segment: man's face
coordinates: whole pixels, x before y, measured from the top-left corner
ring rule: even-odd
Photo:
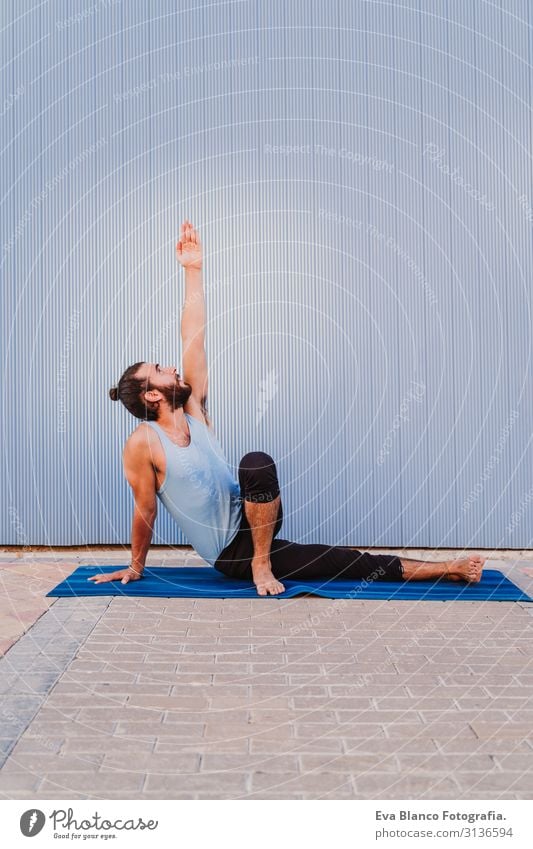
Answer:
[[[191,386],[182,380],[175,366],[162,366],[157,363],[145,363],[138,370],[136,376],[145,382],[149,388],[147,393],[146,400],[151,401],[166,401],[172,410],[182,407],[191,395]]]

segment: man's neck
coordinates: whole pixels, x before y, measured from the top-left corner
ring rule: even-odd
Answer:
[[[188,427],[183,408],[181,407],[173,411],[166,409],[160,413],[157,424],[165,430],[181,434],[188,435]]]

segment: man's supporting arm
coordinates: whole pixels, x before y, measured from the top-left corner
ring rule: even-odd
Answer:
[[[130,569],[141,576],[145,566],[146,558],[151,543],[154,525],[157,514],[157,507],[136,500],[135,504],[132,524],[131,543],[131,558]]]
[[[110,573],[97,575],[88,579],[97,583],[119,580],[124,584],[141,579],[144,568],[147,554],[152,538],[153,528],[157,514],[156,479],[154,468],[150,458],[149,447],[144,436],[137,433],[130,438],[126,444],[123,457],[125,475],[132,488],[135,502],[132,522],[131,545],[131,562],[129,568]]]

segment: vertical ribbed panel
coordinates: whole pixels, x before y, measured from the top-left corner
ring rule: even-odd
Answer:
[[[127,365],[139,360],[180,364],[179,324],[184,280],[174,258],[174,243],[185,215],[197,224],[205,244],[211,415],[235,472],[241,455],[256,448],[270,452],[276,459],[284,500],[283,536],[303,541],[376,546],[529,547],[533,512],[531,354],[533,191],[531,176],[532,20],[528,1],[487,2],[289,2],[281,0],[195,4],[167,0],[102,3],[21,0],[2,4],[1,226],[2,308],[2,544],[129,543],[133,500],[122,473],[121,448],[136,422],[106,395]],[[186,542],[161,509],[153,542]]]

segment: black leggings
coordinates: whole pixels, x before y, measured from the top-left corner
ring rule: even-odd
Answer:
[[[375,555],[348,548],[318,544],[300,544],[277,538],[283,519],[283,510],[280,502],[270,553],[270,561],[273,574],[277,579],[334,578],[366,580],[403,581],[403,571],[400,559],[395,556]],[[273,501],[280,493],[275,463],[271,456],[263,452],[250,452],[243,457],[239,466],[239,481],[242,500],[260,503]],[[252,580],[251,562],[254,550],[251,529],[246,517],[243,503],[241,524],[236,536],[222,552],[214,565],[216,569],[229,577]]]

